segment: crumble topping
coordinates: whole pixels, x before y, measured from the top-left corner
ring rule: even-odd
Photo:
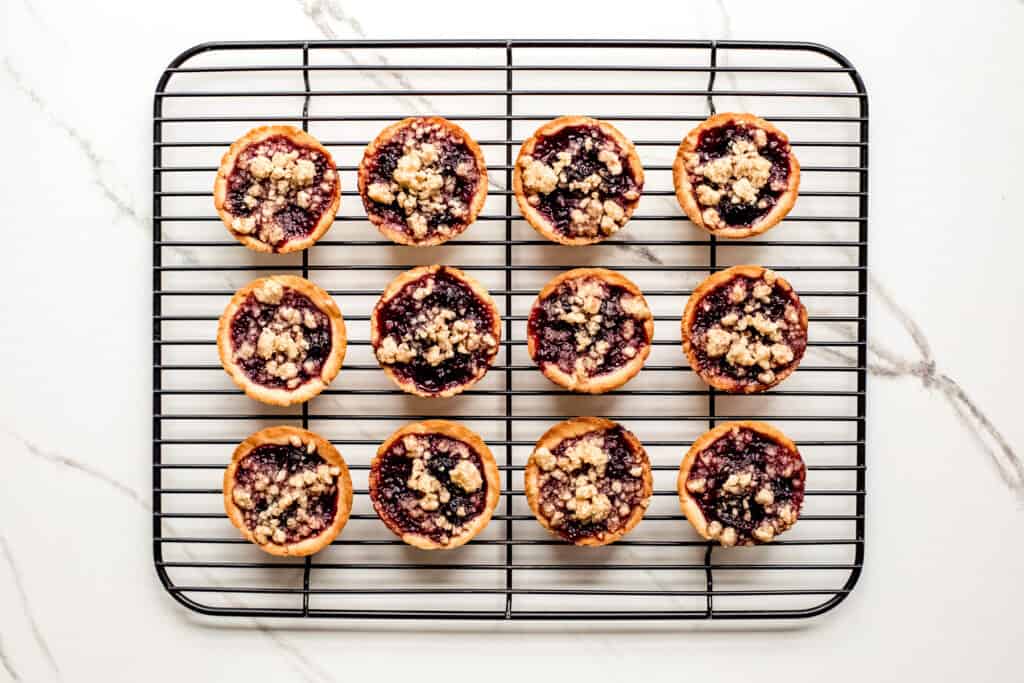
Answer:
[[[278,135],[251,145],[240,153],[228,178],[228,197],[226,207],[232,217],[230,227],[236,233],[253,237],[277,250],[290,241],[307,237],[313,230],[324,212],[331,206],[338,191],[338,177],[332,161],[318,150],[298,145],[286,136]]]
[[[445,544],[468,529],[485,508],[487,487],[480,455],[468,443],[440,434],[415,435],[410,434],[397,441],[375,462],[371,477],[376,479],[378,487],[373,502],[379,514],[402,533],[414,533],[426,536],[441,544]]]
[[[543,214],[558,231],[570,237],[606,237],[618,231],[627,221],[640,196],[642,185],[634,176],[631,168],[624,161],[627,153],[598,127],[593,125],[581,125],[565,128],[539,141],[532,154],[519,157],[518,166],[527,202]]]
[[[298,435],[292,435],[287,445],[264,444],[255,448],[239,462],[231,494],[232,500],[242,512],[246,526],[253,534],[258,544],[292,544],[315,536],[332,525],[337,509],[339,467],[330,465],[318,454],[315,441],[304,442]]]
[[[234,363],[241,367],[250,379],[265,386],[293,390],[313,378],[319,377],[331,347],[330,320],[308,298],[298,292],[269,279],[251,293],[239,308],[232,321],[231,338]]]
[[[777,381],[778,374],[800,360],[807,345],[806,331],[801,324],[801,305],[795,293],[777,285],[778,275],[766,269],[759,279],[738,276],[712,291],[699,303],[691,332],[691,342],[700,362],[700,371],[724,375],[738,381],[771,386]]]
[[[777,136],[746,122],[731,122],[727,125],[703,131],[694,151],[684,154],[685,165],[705,226],[712,230],[749,225],[768,213],[789,186],[789,144]]]
[[[805,467],[799,454],[760,433],[745,427],[735,427],[697,455],[685,483],[686,490],[697,503],[706,519],[708,536],[724,546],[745,545],[769,542],[796,523],[804,497]]]
[[[481,301],[467,284],[444,268],[434,273],[430,273],[407,285],[391,299],[380,306],[378,319],[381,337],[375,348],[376,357],[381,364],[389,366],[405,377],[411,377],[418,387],[426,391],[439,392],[452,385],[464,383],[476,377],[479,370],[488,366],[497,352],[499,344],[493,332],[493,313],[487,303]]]
[[[582,380],[613,372],[627,363],[651,343],[644,324],[652,315],[645,301],[623,287],[609,284],[598,277],[588,275],[569,279],[560,284],[552,294],[535,304],[528,321],[528,334],[536,340],[535,361],[540,364],[553,363],[564,372]]]
[[[472,200],[481,181],[481,172],[466,140],[442,124],[424,119],[416,119],[401,130],[368,161],[370,171],[366,191],[366,211],[382,216],[388,223],[404,228],[415,241],[423,241],[438,235],[448,238],[460,233],[474,219],[470,214]]]
[[[552,451],[542,446],[533,452],[531,459],[538,469],[539,513],[560,536],[575,543],[580,539],[614,534],[625,526],[635,509],[648,507],[644,479],[646,456],[641,452],[635,452],[625,438],[621,426],[604,430],[596,430],[575,438],[562,440]]]

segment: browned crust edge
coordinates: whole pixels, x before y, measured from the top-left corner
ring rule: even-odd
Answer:
[[[331,443],[314,432],[291,426],[273,426],[261,430],[250,435],[235,448],[231,461],[225,471],[223,481],[223,496],[225,511],[229,519],[245,538],[265,552],[277,556],[304,556],[314,554],[330,544],[339,534],[347,523],[352,509],[353,497],[352,483],[347,465],[340,453]],[[305,444],[312,440],[317,444],[317,453],[329,464],[340,468],[341,472],[337,478],[338,490],[337,510],[333,524],[316,535],[298,542],[285,545],[270,544],[260,545],[246,525],[242,511],[234,502],[232,496],[235,474],[241,460],[257,447],[266,444],[286,445],[292,436],[298,436]]]
[[[254,280],[238,290],[233,296],[219,319],[217,337],[218,354],[222,365],[233,381],[251,398],[272,405],[287,406],[305,402],[322,392],[339,373],[346,353],[347,343],[345,322],[336,303],[328,293],[313,283],[301,277],[289,275],[274,275]],[[332,348],[318,378],[314,378],[293,390],[266,387],[253,382],[232,359],[231,334],[231,323],[239,308],[252,291],[262,286],[266,280],[273,280],[304,295],[331,320]]]
[[[731,122],[742,122],[777,135],[789,145],[789,140],[786,134],[768,121],[748,113],[721,113],[707,119],[688,133],[679,146],[672,168],[676,198],[684,212],[695,225],[709,233],[721,237],[736,239],[744,238],[760,234],[777,225],[791,210],[798,196],[800,180],[800,165],[792,149],[789,150],[789,187],[780,195],[775,207],[751,226],[713,230],[704,224],[700,208],[694,196],[694,191],[685,167],[685,155],[696,149],[700,135],[703,131],[721,126]]]
[[[682,511],[699,535],[707,540],[711,540],[707,530],[708,523],[695,498],[690,495],[685,485],[697,455],[734,428],[749,429],[762,435],[791,450],[804,462],[795,443],[779,430],[767,423],[756,421],[733,421],[721,424],[703,434],[694,441],[682,460],[677,478],[677,490]]]
[[[340,205],[341,189],[341,178],[331,154],[318,140],[306,132],[292,126],[275,125],[254,128],[233,143],[222,158],[214,183],[214,205],[219,216],[230,234],[238,241],[248,248],[258,252],[283,254],[303,250],[313,245],[331,228]],[[226,208],[227,194],[227,180],[234,168],[237,158],[245,149],[254,144],[278,135],[286,136],[297,145],[312,148],[324,155],[330,168],[335,172],[336,181],[333,201],[324,210],[310,235],[303,239],[286,242],[282,248],[276,251],[269,245],[248,235],[237,233],[231,227],[231,222],[234,217]]]
[[[563,440],[580,436],[591,432],[608,430],[621,425],[608,419],[596,417],[577,417],[556,424],[547,430],[537,441],[524,470],[524,489],[530,509],[541,526],[554,535],[565,540],[558,531],[551,526],[540,510],[540,473],[533,454],[542,447],[552,450]],[[653,493],[653,480],[649,459],[641,442],[632,432],[622,427],[623,434],[628,444],[640,457],[643,469],[643,502],[634,508],[625,525],[614,533],[602,533],[597,536],[584,537],[575,541],[575,545],[596,547],[614,543],[632,530],[643,518]]]
[[[717,375],[701,373],[698,355],[693,345],[691,332],[699,303],[714,290],[724,285],[737,276],[744,276],[756,279],[761,278],[767,269],[756,265],[737,265],[713,274],[701,282],[688,299],[681,321],[681,331],[683,350],[693,370],[704,382],[717,389],[730,393],[758,393],[766,391],[777,385],[787,378],[796,370],[803,358],[803,352],[780,372],[776,372],[776,379],[771,383],[742,383],[730,378],[725,378]],[[796,302],[799,307],[800,325],[806,337],[808,326],[808,316],[806,308],[788,281],[780,276],[776,275],[776,284],[786,291],[796,296]]]
[[[384,524],[405,543],[421,549],[451,549],[464,545],[485,528],[491,519],[501,494],[501,488],[499,472],[494,456],[484,441],[473,431],[460,424],[445,420],[427,420],[406,425],[397,430],[382,443],[372,461],[369,477],[369,493],[375,512]],[[380,469],[383,458],[395,442],[410,434],[422,435],[441,434],[468,444],[479,454],[484,470],[484,476],[487,483],[487,496],[484,509],[466,530],[456,536],[450,538],[448,543],[441,544],[426,536],[420,534],[403,532],[379,503]]]
[[[425,398],[447,398],[458,394],[480,381],[487,373],[499,353],[501,338],[501,318],[500,313],[488,290],[480,283],[459,269],[452,266],[436,264],[411,269],[402,273],[388,284],[375,306],[370,319],[370,339],[375,359],[390,379],[405,392]],[[476,375],[462,384],[434,393],[422,390],[410,379],[404,379],[389,366],[381,363],[377,357],[376,353],[382,340],[381,327],[379,319],[381,309],[406,286],[426,275],[436,273],[442,269],[456,277],[468,286],[476,297],[487,305],[492,315],[491,333],[500,344],[487,362],[479,369]]]
[[[483,153],[477,142],[463,128],[443,117],[431,116],[421,117],[415,116],[405,118],[386,127],[367,145],[358,169],[358,189],[368,218],[384,236],[397,244],[422,247],[440,245],[460,235],[474,222],[483,208],[488,192],[488,173]],[[399,225],[389,222],[372,210],[376,203],[368,197],[367,190],[369,183],[369,164],[371,159],[403,129],[416,121],[423,121],[440,125],[451,135],[461,137],[474,158],[479,171],[479,181],[468,208],[468,216],[460,228],[447,235],[436,234],[420,241],[415,240],[409,233],[405,224]]]
[[[578,246],[599,243],[615,235],[588,237],[571,237],[561,234],[549,220],[528,202],[523,186],[520,159],[533,153],[536,146],[543,138],[556,133],[564,128],[585,125],[593,125],[615,141],[623,151],[625,159],[639,184],[641,196],[624,207],[627,219],[632,216],[642,196],[644,181],[644,171],[639,157],[631,140],[610,123],[587,116],[570,115],[556,118],[544,124],[525,140],[516,159],[513,172],[513,191],[521,213],[531,226],[541,235],[550,241],[569,246]]]
[[[648,342],[636,356],[616,371],[581,381],[574,375],[565,372],[553,363],[537,364],[536,357],[538,342],[534,335],[527,333],[527,347],[529,355],[546,377],[559,386],[578,393],[602,394],[621,386],[638,374],[644,365],[651,351],[654,332],[654,320],[652,314],[644,322],[644,329],[647,335]],[[642,300],[650,314],[650,307],[642,292],[636,284],[618,272],[602,268],[578,268],[561,273],[547,283],[537,296],[531,308],[529,318],[532,319],[542,302],[553,294],[562,283],[568,280],[592,277],[599,279],[609,284],[622,287],[632,295]]]

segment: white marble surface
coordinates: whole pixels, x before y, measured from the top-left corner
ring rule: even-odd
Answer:
[[[1016,255],[1023,246],[1018,199],[1024,138],[1023,2],[1012,0],[960,4],[948,10],[926,3],[763,3],[719,2],[631,3],[626,15],[551,3],[453,3],[443,21],[417,4],[398,12],[395,3],[299,2],[62,3],[49,0],[7,0],[2,6],[0,101],[8,135],[0,184],[5,230],[0,355],[5,361],[0,400],[0,445],[8,467],[0,482],[0,680],[312,680],[436,678],[552,676],[607,680],[697,677],[716,680],[785,675],[794,680],[910,679],[1000,681],[1019,679],[1024,560],[1020,538],[1024,436],[1016,388],[1024,320]],[[258,39],[469,37],[610,37],[793,39],[827,43],[847,55],[862,72],[871,96],[871,337],[867,559],[861,582],[846,603],[824,617],[796,624],[558,625],[488,623],[463,626],[381,623],[212,621],[195,617],[165,596],[153,573],[150,540],[150,230],[151,92],[161,70],[182,48],[207,40]]]

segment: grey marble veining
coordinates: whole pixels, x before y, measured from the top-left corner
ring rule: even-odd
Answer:
[[[60,670],[49,645],[35,617],[27,594],[25,590],[21,572],[6,538],[0,533],[0,553],[8,567],[19,602],[19,606],[28,622],[32,635],[49,666],[58,679],[60,678]],[[0,637],[0,663],[16,681],[21,679],[17,673],[9,656],[5,651],[2,637]]]

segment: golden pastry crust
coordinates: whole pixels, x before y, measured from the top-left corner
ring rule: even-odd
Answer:
[[[341,312],[331,296],[319,287],[304,278],[288,275],[275,275],[254,280],[237,291],[228,304],[219,320],[217,338],[218,352],[221,364],[232,379],[249,397],[268,404],[286,406],[305,402],[323,391],[337,375],[341,368],[347,348],[346,328]],[[291,289],[308,299],[316,309],[327,316],[331,326],[331,349],[318,375],[293,389],[268,387],[251,379],[236,361],[232,338],[232,322],[251,294],[264,288],[270,281],[285,289]]]
[[[513,174],[513,189],[520,212],[537,232],[553,242],[573,246],[593,244],[604,240],[625,225],[635,210],[639,202],[644,182],[644,171],[633,143],[610,123],[586,116],[563,116],[545,123],[524,141],[517,158]],[[612,232],[575,236],[565,234],[547,217],[530,203],[524,180],[523,164],[529,160],[543,139],[554,135],[565,129],[582,126],[595,127],[606,137],[615,142],[619,149],[619,160],[624,167],[628,167],[637,186],[635,197],[627,200],[621,207],[623,215],[617,220],[618,224]]]
[[[387,127],[367,146],[358,170],[358,188],[368,218],[384,236],[396,243],[411,246],[432,246],[444,243],[464,232],[476,219],[483,207],[488,193],[488,175],[484,156],[477,142],[460,126],[442,117],[430,116],[426,117],[409,117],[394,123]],[[464,146],[475,162],[477,177],[476,186],[466,207],[466,216],[445,233],[436,231],[418,239],[406,220],[400,223],[390,220],[378,210],[379,205],[370,195],[370,189],[373,163],[380,152],[396,138],[413,126],[436,126],[442,134]]]
[[[537,442],[524,470],[524,485],[526,497],[531,510],[541,525],[551,533],[578,546],[601,546],[613,543],[629,532],[640,522],[648,507],[653,490],[653,481],[649,460],[641,442],[632,433],[611,420],[595,417],[578,417],[558,423],[546,431]],[[545,512],[542,499],[542,472],[555,470],[540,461],[552,456],[552,452],[565,440],[578,438],[593,433],[604,433],[612,430],[618,430],[633,456],[639,460],[639,466],[640,489],[636,496],[636,503],[630,506],[624,521],[614,530],[604,530],[574,538],[560,530],[552,520],[559,512],[550,515]]]
[[[751,114],[743,113],[722,113],[710,117],[695,128],[681,141],[673,165],[673,181],[677,199],[681,207],[693,223],[711,234],[721,237],[739,239],[763,233],[780,222],[791,210],[797,198],[800,180],[800,165],[789,144],[788,137],[779,129],[767,121]],[[776,136],[784,143],[788,156],[788,175],[786,187],[778,197],[775,204],[768,212],[754,220],[751,225],[716,228],[705,221],[702,209],[697,199],[687,166],[687,155],[696,152],[702,133],[731,123],[737,124]]]
[[[750,430],[781,446],[797,456],[801,464],[801,477],[806,476],[803,462],[796,444],[780,431],[767,423],[755,421],[734,421],[721,424],[703,434],[693,443],[681,462],[677,480],[677,490],[682,511],[699,535],[708,540],[719,540],[724,545],[734,545],[735,542],[726,543],[721,537],[721,530],[716,529],[716,533],[709,532],[709,523],[697,500],[688,490],[687,482],[697,457],[710,446],[734,429]],[[750,538],[739,544],[748,545],[758,542],[756,538]],[[791,527],[799,512],[799,505],[793,520]],[[800,491],[802,503],[803,491],[802,486]]]
[[[547,378],[568,390],[582,393],[599,394],[610,391],[624,384],[639,373],[651,351],[654,331],[654,320],[649,307],[640,289],[629,279],[617,272],[601,268],[578,268],[560,274],[547,283],[539,294],[532,307],[527,328],[527,346],[530,357],[536,363]],[[571,373],[564,370],[555,362],[538,360],[542,335],[537,327],[540,323],[541,308],[545,301],[556,294],[561,285],[566,281],[595,279],[609,287],[621,288],[639,303],[636,310],[623,314],[642,325],[644,340],[635,349],[635,355],[611,372],[591,376],[578,367]]]
[[[381,444],[372,462],[369,477],[369,493],[375,511],[384,524],[404,542],[420,549],[451,549],[464,545],[487,526],[497,505],[501,492],[499,471],[494,457],[487,445],[476,433],[457,423],[445,420],[428,420],[407,425],[396,431]],[[417,436],[439,435],[464,443],[477,454],[483,466],[482,476],[487,488],[483,509],[465,528],[455,535],[448,536],[446,541],[438,540],[427,535],[403,530],[400,523],[391,515],[382,501],[381,467],[385,457],[395,444],[410,435]]]
[[[249,436],[236,447],[231,461],[225,471],[223,479],[223,500],[227,516],[244,537],[264,551],[275,556],[304,556],[314,554],[332,543],[347,523],[352,509],[353,491],[351,480],[345,460],[332,444],[318,435],[307,430],[289,426],[275,426],[263,429]],[[337,488],[337,505],[334,519],[330,525],[315,535],[297,542],[280,544],[272,542],[260,543],[245,521],[243,510],[235,503],[234,492],[236,481],[236,474],[242,460],[258,447],[266,445],[295,445],[296,441],[307,448],[310,443],[315,444],[315,451],[327,464],[340,470],[334,478]]]
[[[692,368],[704,382],[717,389],[730,393],[759,393],[774,387],[792,374],[799,366],[806,348],[808,321],[807,311],[789,282],[763,266],[751,265],[740,265],[731,267],[713,274],[700,283],[688,300],[681,321],[681,333],[683,349]],[[737,277],[749,278],[753,280],[772,279],[774,286],[791,299],[795,319],[788,323],[797,325],[804,344],[796,348],[791,361],[779,369],[772,368],[773,379],[767,383],[755,377],[739,379],[708,371],[702,368],[700,354],[695,342],[693,329],[701,304],[708,295],[720,288],[727,285]]]
[[[340,176],[330,153],[316,138],[293,126],[275,125],[254,128],[233,143],[222,158],[214,183],[214,203],[217,212],[231,235],[245,246],[255,251],[267,253],[287,253],[304,250],[318,241],[332,225],[340,205],[341,191]],[[334,185],[330,202],[323,210],[312,231],[305,238],[285,241],[279,249],[249,234],[238,231],[233,226],[234,216],[228,208],[228,181],[235,168],[238,157],[250,147],[263,141],[278,136],[286,137],[293,145],[316,151],[325,157],[328,168],[333,175]]]
[[[374,354],[383,370],[394,383],[405,392],[427,398],[447,398],[460,393],[475,384],[485,376],[498,353],[501,337],[501,318],[499,310],[487,289],[477,281],[455,267],[436,264],[414,268],[399,275],[386,287],[374,308],[370,321],[370,339]],[[449,386],[439,391],[432,391],[421,386],[411,377],[396,371],[392,364],[381,361],[381,347],[385,337],[382,319],[384,308],[410,284],[428,276],[442,273],[452,277],[466,287],[491,316],[490,329],[477,331],[482,335],[490,335],[494,340],[493,351],[479,363],[474,374],[461,383]]]

